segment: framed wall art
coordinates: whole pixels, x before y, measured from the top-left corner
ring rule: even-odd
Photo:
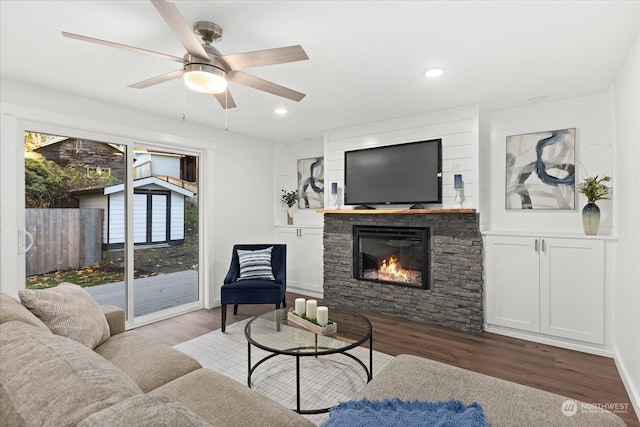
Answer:
[[[530,210],[575,210],[575,144],[576,128],[565,129],[509,136],[506,139],[506,181],[505,204],[506,209]]]
[[[300,159],[297,162],[298,190],[299,197],[298,202],[298,208],[303,209],[320,209],[324,207],[324,161],[323,157],[314,157],[316,158]]]

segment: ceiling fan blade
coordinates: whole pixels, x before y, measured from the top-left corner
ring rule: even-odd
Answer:
[[[180,69],[154,77],[130,85],[127,87],[141,89],[145,88],[172,80],[178,78],[184,74],[184,70]]]
[[[219,94],[214,94],[215,97],[223,109],[227,109],[236,108],[236,106],[235,102],[230,93],[228,89],[224,92]]]
[[[165,54],[117,43],[95,38],[90,37],[62,31],[62,35],[66,37],[98,44],[117,48],[137,53],[141,53],[147,55],[153,56],[162,59],[166,59],[181,63],[183,63],[183,58],[177,57],[170,55]]]
[[[192,30],[174,4],[163,0],[151,0],[154,6],[161,15],[189,53],[193,56],[209,61],[209,57]]]
[[[293,90],[277,84],[249,74],[239,71],[231,71],[228,75],[228,79],[234,82],[279,96],[299,102],[307,95]]]
[[[230,70],[240,70],[253,67],[292,62],[309,59],[303,48],[299,45],[269,49],[221,56],[219,59],[223,60],[229,67]]]

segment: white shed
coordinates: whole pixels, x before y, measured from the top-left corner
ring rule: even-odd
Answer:
[[[134,181],[134,215],[133,219],[134,239],[134,245],[144,245],[166,243],[174,245],[184,243],[184,224],[185,198],[190,198],[194,196],[193,192],[185,189],[156,177],[146,177]],[[104,210],[102,230],[104,249],[122,248],[124,244],[125,231],[124,184],[117,184],[105,188],[75,192],[74,196],[79,200],[79,208],[100,208]]]

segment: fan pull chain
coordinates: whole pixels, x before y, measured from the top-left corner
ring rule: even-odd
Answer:
[[[183,86],[183,106],[182,121],[185,122],[186,120],[186,89],[184,83]]]

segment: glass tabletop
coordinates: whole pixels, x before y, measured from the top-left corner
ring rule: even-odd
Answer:
[[[336,324],[336,331],[327,335],[317,334],[289,320],[287,315],[291,310],[286,308],[270,311],[255,317],[245,325],[245,336],[250,343],[267,351],[280,354],[301,355],[317,355],[341,352],[359,346],[371,338],[372,326],[369,320],[360,314],[344,308],[329,307],[329,319]]]

